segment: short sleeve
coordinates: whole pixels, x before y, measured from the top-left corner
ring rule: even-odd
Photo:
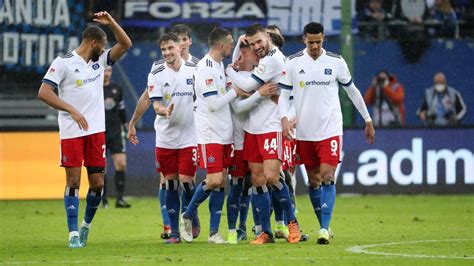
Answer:
[[[279,82],[281,88],[283,89],[292,90],[293,88],[293,78],[292,71],[293,67],[292,67],[294,60],[287,60],[284,65]]]
[[[100,64],[105,67],[108,66],[112,66],[115,62],[114,63],[110,57],[110,53],[111,49],[107,49],[100,55],[99,60]]]
[[[149,73],[148,78],[147,84],[147,88],[150,100],[154,101],[155,100],[161,101],[163,97],[161,89],[161,87],[157,78],[155,74]]]
[[[42,80],[42,83],[45,83],[50,85],[57,89],[62,80],[64,79],[66,71],[67,66],[64,63],[62,58],[61,57],[57,57],[52,63],[50,67],[45,75]]]
[[[251,75],[251,77],[257,81],[260,85],[262,85],[272,79],[276,76],[279,76],[281,73],[281,64],[280,64],[274,60],[274,58],[270,56],[266,56],[260,60],[259,65],[255,67]]]
[[[340,85],[348,87],[352,82],[352,78],[350,72],[346,63],[344,59],[341,58],[337,79]]]
[[[195,74],[196,82],[195,86],[199,87],[200,88],[200,92],[202,96],[207,97],[218,94],[217,84],[217,80],[212,73],[212,70],[208,67],[203,67],[196,71],[196,76]]]

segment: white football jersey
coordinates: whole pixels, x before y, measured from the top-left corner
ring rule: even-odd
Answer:
[[[235,108],[231,108],[232,119],[233,125],[233,141],[235,150],[243,150],[244,134],[244,130],[249,118],[249,112],[236,113],[234,109]],[[252,72],[243,71],[239,71],[238,74],[246,78],[250,76]],[[229,89],[234,86],[234,82],[227,76],[227,86]],[[241,98],[237,98],[232,101],[230,106],[237,105]]]
[[[105,114],[103,90],[104,68],[108,65],[112,65],[109,55],[110,50],[106,50],[102,53],[97,61],[90,60],[87,62],[74,51],[67,54],[56,58],[52,63],[42,81],[57,88],[59,98],[72,106],[86,118],[89,127],[87,131],[81,130],[76,122],[72,119],[71,115],[67,112],[59,110],[58,121],[60,133],[60,139],[70,139],[93,134],[105,131]]]
[[[171,149],[180,149],[197,145],[193,109],[193,99],[194,95],[193,86],[193,76],[196,64],[188,63],[181,59],[183,64],[177,72],[166,65],[166,63],[154,65],[154,70],[149,73],[147,85],[148,93],[151,101],[160,101],[164,106],[168,107],[174,103],[174,108],[171,116],[169,119],[163,116],[158,115],[156,116],[154,125],[156,133],[156,147]]]
[[[257,106],[250,111],[248,123],[245,129],[248,132],[252,134],[260,134],[272,132],[281,132],[282,130],[278,105],[269,97],[265,97]],[[251,75],[252,78],[262,85],[267,82],[278,83],[281,75],[285,59],[285,57],[277,47],[273,47],[266,57],[260,59],[259,64],[253,71]]]
[[[209,106],[206,100],[207,97],[223,97],[227,94],[226,85],[226,78],[223,63],[214,61],[208,54],[198,62],[194,76],[195,78],[195,92],[196,96],[195,107],[195,120],[198,144],[218,143],[219,144],[229,144],[233,143],[233,129],[229,103],[224,104],[220,109],[213,112],[209,109]]]
[[[339,98],[339,85],[349,86],[352,82],[352,79],[349,70],[345,61],[340,55],[334,54],[323,49],[322,53],[315,61],[309,56],[306,49],[290,56],[286,62],[280,83],[283,88],[291,90],[294,96],[294,102],[297,120],[296,134],[297,140],[312,141],[318,141],[343,134],[342,121],[342,115]]]

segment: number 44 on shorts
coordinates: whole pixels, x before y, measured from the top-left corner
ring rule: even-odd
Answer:
[[[269,139],[265,139],[264,146],[264,150],[267,151],[270,149],[275,150],[277,150],[277,143],[276,138],[272,138],[271,140]]]

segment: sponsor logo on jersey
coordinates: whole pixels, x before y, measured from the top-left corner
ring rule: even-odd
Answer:
[[[328,86],[330,85],[330,81],[318,81],[314,80],[312,81],[307,81],[306,80],[305,85],[313,85],[311,86],[320,85]]]
[[[211,156],[208,157],[208,162],[211,163],[215,163],[216,161],[215,157],[211,155]]]
[[[193,96],[193,93],[191,92],[175,92],[171,94],[171,97],[178,97],[189,96]]]
[[[149,85],[148,87],[148,91],[151,92],[153,91],[155,87],[153,86],[155,85]]]
[[[207,79],[205,82],[206,86],[208,86],[208,87],[213,84],[214,80],[213,82],[213,79]]]
[[[324,72],[325,75],[332,75],[332,69],[325,69]]]
[[[170,100],[171,98],[171,94],[167,93],[165,93],[164,98],[166,100]]]
[[[225,94],[226,92],[226,90],[223,86],[220,90],[221,94]]]
[[[266,66],[264,65],[260,65],[262,64],[258,65],[255,69],[256,73],[261,74],[265,73],[266,71]]]
[[[304,81],[300,81],[299,84],[300,88],[304,88],[305,86],[305,82]]]
[[[305,72],[302,68],[299,72],[299,74],[305,74]]]
[[[96,81],[101,75],[100,73],[95,76],[96,77],[88,78],[83,80],[79,79],[76,80],[76,85],[79,87],[86,84]]]
[[[193,80],[194,79],[190,78],[186,80],[187,85],[193,85]]]

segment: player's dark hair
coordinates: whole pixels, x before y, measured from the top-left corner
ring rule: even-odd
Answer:
[[[185,35],[189,38],[191,38],[192,31],[190,27],[184,24],[177,24],[172,27],[170,32],[174,33],[177,35]]]
[[[247,27],[245,31],[245,35],[248,36],[252,36],[260,32],[266,33],[266,28],[264,27],[260,24],[254,24],[254,25]]]
[[[267,28],[269,30],[275,30],[279,32],[279,33],[283,33],[282,32],[279,26],[278,26],[274,24],[272,25],[267,25],[266,29]]]
[[[309,34],[320,34],[318,33],[324,34],[324,29],[323,25],[317,22],[311,22],[304,26],[304,31],[303,29],[304,35]]]
[[[249,44],[245,42],[240,42],[239,47],[241,49],[250,48],[250,44]]]
[[[164,43],[171,41],[175,41],[173,42],[177,43],[179,42],[179,38],[175,33],[169,32],[171,33],[166,33],[161,36],[158,41],[158,43],[160,46],[163,42]]]
[[[281,50],[282,50],[283,47],[285,43],[284,39],[281,35],[271,32],[267,33],[269,34],[271,41],[271,42]]]
[[[96,26],[88,26],[82,33],[82,39],[85,40],[94,40],[101,41],[105,39],[106,39],[106,34],[100,27]]]
[[[213,47],[214,46],[224,41],[227,37],[231,35],[231,33],[229,30],[221,28],[214,28],[210,33],[208,39],[209,46]]]

